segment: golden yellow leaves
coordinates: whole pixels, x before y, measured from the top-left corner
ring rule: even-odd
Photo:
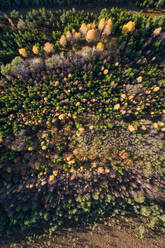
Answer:
[[[38,55],[39,51],[37,46],[35,44],[32,49],[32,50],[34,54]]]
[[[41,135],[42,140],[43,139],[47,137],[48,135],[48,133],[47,132],[43,132]]]
[[[129,21],[128,23],[123,26],[122,30],[122,34],[124,34],[125,35],[129,33],[133,33],[135,30],[135,22]]]
[[[28,184],[27,183],[26,188],[33,188],[34,186],[34,184]]]
[[[160,127],[164,127],[165,125],[165,123],[162,121],[158,121],[158,126]]]
[[[165,126],[165,123],[162,121],[157,121],[159,122],[155,122],[151,125],[156,129],[158,129]]]
[[[72,165],[75,164],[75,160],[73,159],[69,161],[68,160],[68,165]]]
[[[131,132],[137,131],[137,126],[129,124],[128,126],[128,130]]]
[[[125,96],[127,95],[122,93],[121,96],[121,100],[122,102],[125,98],[126,99],[127,96]]]
[[[47,42],[44,44],[44,51],[47,53],[53,53],[54,51],[53,45],[51,43]]]
[[[111,34],[112,30],[112,19],[106,20],[104,18],[100,20],[97,30],[95,23],[90,23],[88,24],[82,23],[77,33],[75,29],[73,29],[71,33],[71,31],[67,31],[65,35],[62,35],[59,42],[61,46],[66,47],[68,42],[72,44],[73,44],[74,41],[77,42],[82,38],[85,38],[88,43],[94,43],[95,41],[99,41],[99,38],[103,38],[104,39]],[[101,52],[104,51],[104,46],[100,41],[97,46],[97,49],[101,51]]]
[[[44,144],[41,148],[43,149],[41,150],[47,150],[47,146],[45,145]]]
[[[126,114],[126,110],[122,110],[122,108],[120,111],[122,115],[125,115]]]
[[[58,175],[58,171],[57,170],[53,170],[53,175],[56,177]]]
[[[104,50],[104,44],[101,42],[99,42],[96,47],[99,51],[103,52]]]
[[[46,183],[46,181],[44,179],[42,182],[41,180],[41,184],[43,187]]]
[[[138,83],[141,83],[143,79],[143,78],[144,77],[140,76],[136,79]]]
[[[27,52],[25,48],[20,48],[18,51],[20,55],[24,56],[22,57],[27,57]]]
[[[81,33],[85,36],[86,36],[88,29],[86,24],[84,23],[82,23],[82,24],[79,30],[80,30]]]
[[[67,44],[67,40],[65,36],[66,35],[62,35],[59,42],[61,46],[65,47]]]
[[[112,20],[110,19],[108,20],[107,21],[104,28],[103,33],[104,36],[109,36],[111,34],[112,30]]]
[[[56,88],[59,84],[59,81],[55,81],[54,85]]]
[[[86,40],[88,43],[96,41],[95,40],[96,36],[95,29],[92,29],[88,31],[86,36]]]
[[[73,154],[71,153],[67,154],[66,153],[65,160],[68,161],[72,160],[73,156]]]
[[[158,123],[153,123],[153,127],[156,129],[158,129]]]
[[[131,94],[128,98],[130,101],[133,100],[134,96],[132,95]]]
[[[74,37],[74,38],[77,42],[79,40],[81,36],[80,32],[75,32]]]
[[[107,175],[110,171],[111,170],[107,168],[104,170]]]
[[[28,151],[33,151],[33,147],[28,147]]]
[[[98,173],[103,174],[104,172],[104,168],[103,167],[99,167],[97,170]]]
[[[114,106],[114,110],[119,110],[120,108],[120,104],[115,104]]]
[[[109,69],[106,69],[103,71],[104,75],[107,75],[109,71],[107,70]]]
[[[53,172],[53,174],[49,176],[49,182],[55,181],[54,180],[57,175],[58,175],[58,171],[57,170],[53,170],[52,174]]]
[[[154,88],[153,91],[155,92],[159,91],[160,88],[158,86]]]
[[[70,72],[68,75],[68,78],[71,78],[72,76],[72,74]]]
[[[10,24],[12,27],[13,28],[15,28],[15,26],[11,18],[8,18],[8,20]]]
[[[106,22],[105,18],[102,18],[99,23],[98,27],[99,31],[102,31],[106,23]]]
[[[75,159],[73,158],[73,154],[71,153],[67,153],[69,154],[64,154],[64,159],[67,163],[69,165],[75,164]]]
[[[162,29],[162,27],[158,27],[160,28],[157,28],[153,31],[153,35],[156,36],[157,36],[161,33]]]
[[[98,28],[99,31],[102,32],[102,33],[105,37],[105,34],[107,36],[111,34],[112,30],[112,20],[110,19],[106,21],[104,18],[102,18],[99,23]]]
[[[81,127],[81,128],[78,129],[80,133],[82,133],[86,130],[85,129]]]
[[[50,175],[49,178],[49,182],[55,181],[54,180],[55,176],[54,175]]]
[[[80,102],[77,102],[75,106],[78,106],[76,107],[80,106]]]
[[[95,23],[89,23],[88,25],[87,23],[87,28],[88,30],[93,29],[95,29]]]
[[[65,119],[65,114],[60,114],[58,118],[61,120]]]

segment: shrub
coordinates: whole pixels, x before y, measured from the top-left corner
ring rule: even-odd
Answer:
[[[80,32],[75,32],[74,37],[74,38],[77,42],[79,40],[81,36]]]
[[[37,46],[35,44],[32,48],[33,53],[37,55],[38,55],[39,51]]]
[[[66,35],[62,35],[59,42],[61,46],[65,47],[67,44],[67,40],[65,36]]]
[[[11,64],[6,64],[8,65],[1,65],[1,74],[5,76],[5,75],[10,74],[11,70],[11,66],[12,68]]]
[[[27,57],[27,52],[25,48],[20,48],[18,51],[20,52],[18,53],[24,57]]]
[[[104,44],[101,42],[99,42],[96,47],[99,51],[103,52],[104,50]]]
[[[24,75],[29,72],[29,70],[25,61],[19,56],[18,56],[14,58],[11,63],[12,67],[12,69],[13,73],[17,75],[17,74],[20,75]]]
[[[70,42],[72,38],[72,35],[70,31],[67,31],[66,33],[66,37],[67,41],[69,41]]]
[[[133,33],[135,30],[135,22],[129,21],[128,23],[123,26],[122,30],[122,34],[124,34],[125,35],[129,33]]]
[[[14,58],[11,63],[10,63],[6,65],[2,65],[1,67],[1,71],[2,75],[12,74],[11,73],[12,71],[15,75],[15,73],[22,74],[26,71],[25,68],[25,63],[23,59],[19,56],[18,56]]]
[[[112,20],[110,19],[106,22],[103,32],[103,36],[109,36],[111,34],[112,30]]]
[[[25,30],[26,28],[27,27],[25,22],[21,19],[20,18],[17,24],[17,28],[21,30]]]
[[[47,68],[51,69],[56,67],[57,66],[61,66],[62,65],[65,58],[64,58],[63,54],[59,54],[61,55],[54,55],[51,57],[45,60],[45,64]]]
[[[87,33],[88,29],[86,24],[84,23],[82,23],[82,24],[79,30],[80,30],[80,31],[83,35],[85,37]]]
[[[95,29],[92,29],[88,31],[86,35],[86,41],[89,43],[91,43],[95,41],[96,36]]]
[[[162,29],[162,27],[158,27],[160,28],[157,28],[153,31],[153,35],[156,36],[157,36],[161,33]]]
[[[102,18],[99,23],[98,27],[99,31],[102,31],[104,29],[106,22],[105,18]]]
[[[24,61],[20,56],[15,57],[13,60],[12,59],[11,65],[16,67],[20,65],[20,64],[25,62]]]
[[[51,43],[47,42],[44,44],[44,51],[47,53],[53,53],[54,51],[53,45]]]

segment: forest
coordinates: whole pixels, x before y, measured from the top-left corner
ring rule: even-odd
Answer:
[[[141,238],[151,235],[160,235],[160,240],[165,241],[165,91],[165,0],[137,0],[134,5],[135,11],[123,9],[132,1],[114,0],[91,1],[87,0],[0,0],[0,248],[24,247],[83,247],[96,248],[96,245],[87,246],[82,242],[69,246],[53,246],[49,240],[45,245],[36,246],[33,242],[37,235],[46,235],[50,238],[63,228],[71,228],[88,225],[109,218],[112,222],[130,216],[137,218],[142,222],[138,231]],[[159,13],[150,15],[144,13],[148,8]],[[23,236],[25,241],[24,245],[18,240],[16,236]],[[101,4],[106,4],[103,8],[97,6]],[[151,247],[165,247],[160,245]],[[105,248],[117,246],[106,246]]]

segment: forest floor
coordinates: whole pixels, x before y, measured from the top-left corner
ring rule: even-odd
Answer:
[[[119,219],[115,219],[109,218],[85,227],[84,226],[80,227],[64,228],[56,232],[56,234],[50,236],[48,235],[37,235],[34,237],[30,237],[25,240],[15,242],[10,240],[3,242],[5,243],[0,243],[0,248],[165,248],[165,234],[160,234],[159,231],[152,231],[145,228],[144,220],[140,217],[120,217]]]

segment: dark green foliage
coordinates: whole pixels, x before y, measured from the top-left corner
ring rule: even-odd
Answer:
[[[86,4],[94,2],[90,0],[1,0],[0,3],[0,8],[5,9],[17,7],[26,7],[24,8],[31,6],[48,6],[46,7],[57,6],[59,7],[64,6],[69,6],[75,4],[81,5]],[[164,8],[165,6],[165,1],[163,0],[137,0],[135,4],[141,7],[145,7]],[[96,0],[95,2],[100,3],[104,3],[115,4],[128,3],[132,1],[128,0]]]
[[[1,31],[0,34],[0,64],[4,64],[8,63],[18,54],[16,48],[17,46],[15,42],[14,41],[14,37],[12,33],[4,31]]]
[[[149,7],[160,8],[164,8],[165,6],[165,1],[163,0],[140,0],[136,1],[136,4],[141,7]]]
[[[4,9],[16,7],[26,7],[24,8],[31,6],[48,6],[46,7],[57,6],[59,7],[64,6],[69,6],[74,4],[78,4],[78,5],[82,4],[86,4],[92,2],[91,0],[46,0],[13,0],[15,1],[10,0],[4,1],[6,0],[1,0],[0,3],[0,7]],[[98,0],[95,2],[102,2],[116,4],[121,3],[126,1],[120,0],[104,0],[102,1]]]

